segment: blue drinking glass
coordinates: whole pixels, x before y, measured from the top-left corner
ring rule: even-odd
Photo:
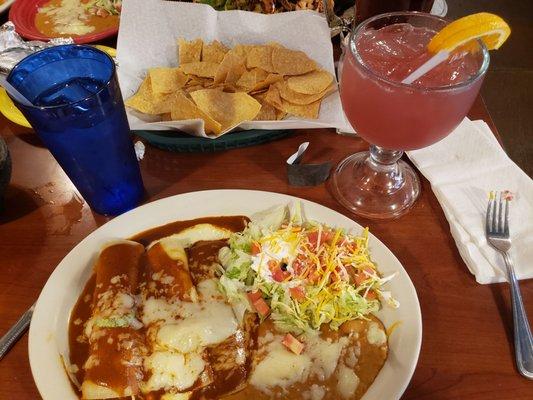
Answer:
[[[19,108],[92,209],[101,214],[116,215],[136,207],[143,198],[144,190],[138,162],[135,155],[125,110],[116,74],[114,61],[105,53],[91,46],[66,45],[48,48],[28,56],[16,65],[7,77],[8,81],[34,105],[30,107],[17,103]]]

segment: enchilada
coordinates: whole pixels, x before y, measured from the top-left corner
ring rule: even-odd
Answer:
[[[139,394],[139,383],[143,378],[142,363],[144,350],[144,338],[141,330],[142,324],[137,320],[135,295],[137,290],[140,261],[145,248],[137,242],[122,240],[107,245],[101,252],[95,265],[95,287],[92,302],[92,315],[85,325],[84,331],[88,344],[88,357],[83,367],[85,372],[81,390],[83,399],[100,399],[117,398]]]

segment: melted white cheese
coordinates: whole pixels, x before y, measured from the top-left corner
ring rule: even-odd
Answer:
[[[157,335],[157,341],[160,346],[178,351],[183,353],[187,353],[209,345],[216,344],[221,342],[232,335],[237,331],[238,325],[231,307],[225,303],[219,302],[210,302],[203,304],[200,310],[187,318],[162,326]]]
[[[85,4],[77,0],[62,0],[59,6],[49,6],[40,8],[39,12],[43,13],[50,16],[54,24],[54,28],[58,33],[63,34],[83,35],[92,32],[95,28],[94,26],[85,24],[85,22],[89,17],[85,10]]]
[[[310,357],[304,353],[297,355],[287,350],[281,343],[278,336],[276,339],[268,345],[266,357],[260,361],[253,371],[250,379],[250,383],[265,393],[269,393],[275,387],[285,388],[289,387],[295,383],[304,381],[308,378],[312,365],[312,361]]]
[[[199,294],[200,299],[203,301],[219,300],[224,301],[225,297],[220,291],[218,287],[218,279],[208,279],[204,280],[197,285],[197,290]]]
[[[386,333],[381,328],[376,322],[371,322],[369,325],[367,333],[367,341],[371,344],[376,346],[380,346],[386,343],[387,339]]]
[[[325,388],[316,384],[313,384],[307,392],[306,390],[303,394],[304,399],[307,400],[321,400],[325,396],[326,392]]]
[[[349,368],[344,365],[340,365],[337,372],[337,389],[343,398],[347,399],[352,398],[359,384],[359,378],[352,369]]]
[[[171,323],[181,318],[187,318],[195,314],[201,310],[201,305],[198,303],[184,302],[177,300],[169,302],[164,299],[158,299],[151,297],[144,300],[142,314],[142,322],[147,326],[158,321],[165,323]]]
[[[337,343],[321,339],[317,334],[305,338],[305,351],[299,355],[293,354],[281,344],[282,336],[269,334],[259,338],[259,352],[265,355],[252,372],[250,383],[267,394],[275,387],[285,389],[297,382],[304,382],[310,377],[315,377],[321,380],[325,380],[333,374],[337,367],[342,350],[348,343],[348,338],[341,338]]]
[[[160,240],[161,246],[167,255],[173,260],[182,260],[186,264],[188,263],[188,259],[185,250],[180,241],[173,237],[169,236]]]
[[[91,400],[98,399],[119,398],[120,394],[111,389],[97,384],[93,382],[88,380],[84,380],[81,387],[83,399]]]
[[[176,234],[167,237],[160,240],[161,243],[166,251],[166,246],[174,246],[176,242],[184,248],[188,248],[198,241],[210,241],[228,239],[232,233],[230,230],[210,224],[205,223],[203,224],[198,224],[183,230]]]
[[[318,335],[305,340],[306,346],[305,352],[312,358],[313,362],[312,374],[322,381],[330,377],[336,369],[342,349],[348,344],[348,338],[344,337],[340,338],[338,342],[333,342],[321,339]]]
[[[144,392],[156,391],[162,389],[168,390],[172,388],[179,390],[184,390],[191,387],[200,376],[205,367],[205,363],[201,355],[194,353],[184,355],[182,354],[169,351],[159,351],[154,353],[145,359],[144,366],[151,374],[150,378],[143,387]]]

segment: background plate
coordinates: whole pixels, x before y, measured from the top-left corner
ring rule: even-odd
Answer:
[[[92,272],[93,264],[102,246],[109,241],[119,238],[126,238],[144,230],[173,221],[209,216],[232,215],[248,215],[278,205],[301,200],[306,217],[335,226],[358,231],[362,229],[360,225],[341,214],[316,203],[277,193],[242,190],[214,190],[188,193],[167,198],[147,204],[115,218],[87,236],[62,260],[50,277],[40,295],[33,315],[29,336],[29,356],[32,373],[38,389],[44,400],[77,400],[61,362],[60,355],[68,356],[68,321],[71,310]],[[389,356],[383,368],[363,399],[368,400],[398,400],[410,381],[418,359],[422,334],[422,323],[419,303],[414,286],[400,263],[390,250],[374,236],[370,235],[369,245],[373,259],[385,275],[395,272],[399,274],[387,285],[401,304],[397,311],[385,306],[377,315],[388,328],[395,322],[402,322],[389,338]]]
[[[35,27],[35,18],[38,8],[42,7],[49,0],[17,0],[11,8],[9,14],[9,19],[15,24],[16,30],[21,36],[27,39],[36,40],[47,41],[51,38],[43,34]],[[73,37],[76,44],[84,44],[93,42],[107,38],[116,35],[118,31],[118,26],[95,33],[91,33],[84,35]]]
[[[16,0],[6,0],[2,3],[0,3],[0,13],[2,13],[8,9],[15,1]]]

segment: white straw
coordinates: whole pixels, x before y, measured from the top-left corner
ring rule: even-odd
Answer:
[[[412,83],[444,61],[449,57],[449,51],[442,50],[436,54],[405,78],[401,83],[406,84],[410,84]]]
[[[5,89],[16,101],[25,106],[26,106],[30,107],[34,105],[16,89],[8,82],[4,76],[0,74],[0,85],[4,87]]]

